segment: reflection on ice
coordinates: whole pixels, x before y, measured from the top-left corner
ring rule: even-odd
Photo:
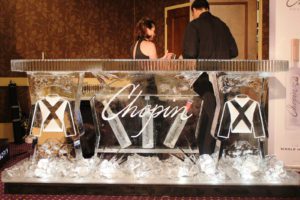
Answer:
[[[202,155],[201,155],[199,159],[197,164],[200,166],[201,171],[208,175],[212,175],[216,174],[216,163],[214,159],[210,156],[208,154],[204,154]]]
[[[171,155],[166,159],[160,159],[156,156],[143,156],[135,154],[117,159],[116,155],[110,159],[104,159],[100,157],[94,157],[90,159],[70,159],[66,157],[60,158],[54,158],[42,159],[35,161],[28,159],[4,171],[5,178],[13,179],[22,177],[31,178],[57,178],[62,179],[67,178],[76,179],[80,178],[81,180],[88,179],[98,180],[102,179],[111,180],[115,178],[120,178],[141,180],[154,179],[177,180],[184,178],[200,184],[204,181],[208,180],[226,184],[226,181],[231,181],[243,183],[247,183],[247,181],[258,183],[280,183],[299,182],[299,175],[294,172],[287,171],[281,161],[277,160],[275,156],[267,156],[262,160],[258,154],[243,154],[235,152],[237,156],[233,157],[228,155],[221,158],[218,163],[217,154],[207,155],[202,155],[195,160],[194,156],[189,157],[185,156]],[[236,143],[239,150],[241,146],[246,147],[246,143]]]
[[[256,75],[251,75],[231,74],[225,75],[219,74],[221,75],[219,79],[218,80],[218,84],[220,87],[220,91],[225,94],[226,93],[228,93],[233,92],[233,93],[237,92],[241,88],[246,87],[251,88],[257,92],[260,93],[261,88],[263,80],[263,77],[260,77]]]
[[[270,156],[265,159],[267,159],[266,162],[264,162],[262,167],[265,169],[265,177],[267,180],[274,181],[272,180],[277,181],[275,180],[279,181],[281,179],[287,178],[287,172],[284,168],[284,165],[282,161],[277,160],[275,156]]]
[[[110,178],[114,178],[121,177],[123,174],[119,165],[118,161],[116,159],[112,159],[110,160],[105,160],[101,161],[99,167],[97,167],[96,172],[97,175],[101,177]]]

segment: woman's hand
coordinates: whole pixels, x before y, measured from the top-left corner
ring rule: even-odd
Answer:
[[[175,54],[170,52],[169,54],[168,49],[165,54],[161,59],[175,59],[176,57],[176,55]]]

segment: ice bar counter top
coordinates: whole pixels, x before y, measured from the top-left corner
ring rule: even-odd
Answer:
[[[288,61],[250,60],[113,60],[91,59],[44,59],[42,60],[12,60],[11,66],[12,71],[26,72],[28,76],[32,109],[30,123],[29,137],[34,143],[32,156],[3,171],[2,180],[5,184],[5,191],[9,193],[35,193],[32,187],[42,193],[50,193],[62,184],[66,187],[80,187],[84,188],[73,192],[84,193],[87,189],[88,193],[108,194],[109,187],[118,186],[120,194],[187,195],[230,195],[226,190],[230,189],[241,195],[259,195],[270,194],[276,196],[283,196],[289,191],[299,196],[300,175],[285,168],[284,163],[267,152],[269,135],[268,126],[269,77],[276,73],[287,73]],[[66,193],[71,190],[60,191]]]

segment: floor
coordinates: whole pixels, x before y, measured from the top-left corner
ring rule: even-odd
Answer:
[[[295,200],[299,198],[286,198],[264,197],[181,197],[159,196],[109,196],[87,195],[24,195],[20,194],[16,195],[8,194],[4,194],[4,186],[2,182],[0,182],[0,199],[3,200],[61,200],[65,199],[66,200],[94,200],[98,199],[107,200],[222,200],[266,200],[293,199]],[[31,145],[24,144],[18,145],[14,144],[10,144],[10,159],[0,170],[1,172],[6,168],[11,166],[25,158],[29,157],[31,152]]]

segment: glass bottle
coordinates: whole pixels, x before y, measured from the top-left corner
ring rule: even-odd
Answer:
[[[108,118],[109,118],[113,116],[116,116],[109,120],[108,121],[109,125],[111,126],[112,130],[118,141],[121,147],[121,148],[125,148],[131,145],[132,144],[124,127],[119,117],[114,114],[109,106],[107,106],[106,113],[107,111]],[[106,106],[107,105],[106,101],[103,101],[104,106]]]
[[[300,75],[299,54],[299,39],[292,39],[291,42],[291,57],[290,68],[288,74],[287,86],[286,113],[286,125],[288,129],[293,129],[293,127],[300,127]]]
[[[145,148],[153,148],[154,146],[154,131],[153,116],[151,111],[150,110],[149,102],[150,98],[148,95],[144,97],[147,105],[146,108],[144,115],[143,113],[142,122],[142,127],[144,127],[144,129],[142,133],[142,147]]]
[[[175,119],[169,130],[165,139],[163,143],[166,146],[170,148],[174,148],[175,145],[183,129],[184,128],[188,118],[187,114],[189,111],[191,107],[192,101],[190,100],[188,100],[186,104],[185,108],[183,112],[178,114]]]

